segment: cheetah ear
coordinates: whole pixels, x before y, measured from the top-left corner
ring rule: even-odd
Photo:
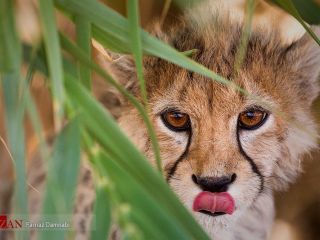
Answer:
[[[319,94],[320,88],[319,84],[320,66],[320,46],[316,42],[309,34],[310,33],[305,33],[302,37],[291,44],[287,49],[292,48],[288,51],[287,58],[287,62],[295,72],[295,80],[298,88],[301,94],[302,99],[307,101],[307,104],[311,105],[312,103]],[[312,26],[311,29],[320,39],[320,27]]]
[[[138,94],[139,90],[139,87],[137,79],[134,61],[131,55],[115,53],[104,48],[101,44],[94,40],[92,42],[96,54],[95,54],[99,64],[119,83],[123,86],[134,95]]]

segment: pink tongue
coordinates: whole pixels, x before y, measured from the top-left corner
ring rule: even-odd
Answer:
[[[197,196],[194,201],[193,206],[193,210],[198,212],[199,211],[204,210],[212,213],[219,212],[223,212],[228,214],[232,214],[234,211],[234,204],[235,206],[234,200],[229,193],[225,192],[217,193],[208,192],[204,191],[197,195]]]

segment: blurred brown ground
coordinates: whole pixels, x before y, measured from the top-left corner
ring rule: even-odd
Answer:
[[[290,239],[294,240],[307,239],[313,240],[320,239],[320,188],[318,184],[320,180],[320,152],[314,152],[311,156],[307,158],[304,164],[305,173],[302,174],[295,185],[291,187],[288,192],[277,194],[277,223],[276,234],[273,239],[278,240]],[[33,97],[43,124],[43,128],[46,136],[53,135],[52,105],[49,92],[42,76],[36,75],[31,86]],[[12,161],[3,143],[0,143],[0,214],[8,212],[10,199],[13,189],[13,184],[14,176],[12,168]],[[144,27],[150,20],[160,16],[163,8],[163,2],[160,0],[140,0],[141,23]],[[25,126],[26,132],[26,140],[27,158],[28,160],[38,145],[38,140],[32,129],[30,122],[26,116]],[[104,0],[103,2],[120,12],[125,15],[125,0],[118,1]],[[4,123],[4,111],[0,92],[0,135],[6,143],[6,133]],[[74,36],[74,29],[59,15],[59,25],[63,30]],[[32,0],[17,0],[18,7],[24,9],[27,5],[36,2]],[[316,109],[320,109],[320,100],[318,100],[314,107],[317,118],[320,124],[320,112]],[[109,99],[99,99],[105,102],[106,106],[112,107],[113,102]],[[259,12],[266,15],[271,14],[269,9],[259,9]],[[26,39],[28,36],[22,36]],[[171,13],[169,11],[169,18]]]

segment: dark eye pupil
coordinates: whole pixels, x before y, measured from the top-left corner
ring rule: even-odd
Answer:
[[[181,113],[174,113],[173,112],[172,117],[177,119],[178,120],[184,117],[183,116]]]
[[[167,127],[174,131],[186,131],[190,126],[190,122],[189,117],[187,114],[176,111],[170,111],[163,113],[161,116],[163,121]]]
[[[265,119],[266,119],[267,113],[259,110],[252,110],[250,111],[242,112],[239,117],[239,126],[243,129],[251,130],[259,127],[263,124]]]
[[[246,115],[246,117],[250,119],[254,119],[254,118],[259,116],[260,114],[259,113],[251,112],[247,112]]]
[[[246,114],[248,118],[253,118],[254,117],[254,113],[252,112],[247,112]]]
[[[187,121],[187,115],[181,113],[175,112],[171,113],[170,113],[168,117],[172,122],[171,121],[172,126],[173,124],[177,125],[177,127],[180,125],[184,125]]]

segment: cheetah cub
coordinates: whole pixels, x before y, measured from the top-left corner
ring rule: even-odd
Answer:
[[[307,33],[289,43],[284,43],[281,39],[279,30],[266,30],[260,27],[255,27],[250,35],[246,52],[240,68],[235,72],[237,50],[240,44],[243,24],[233,21],[231,15],[213,14],[203,17],[205,10],[201,8],[201,12],[178,20],[174,26],[164,29],[153,27],[154,35],[182,52],[192,49],[198,49],[191,58],[246,90],[248,95],[243,94],[229,87],[155,57],[144,57],[144,71],[150,104],[152,111],[150,117],[154,124],[160,145],[162,160],[167,182],[205,230],[214,240],[251,240],[268,239],[274,218],[273,190],[285,190],[289,183],[294,181],[300,169],[300,161],[303,155],[317,146],[316,141],[317,128],[311,113],[311,104],[318,95],[319,87],[317,81],[320,69],[320,48]],[[153,162],[154,157],[144,125],[137,111],[129,104],[124,106],[118,123],[138,147]],[[108,66],[118,80],[126,86],[135,95],[140,95],[132,58],[123,57]]]
[[[191,15],[187,14],[171,26],[162,29],[158,26],[152,27],[153,35],[182,52],[192,49],[197,49],[191,58],[244,89],[248,94],[241,93],[235,89],[182,68],[156,57],[145,56],[143,62],[150,107],[150,118],[154,125],[160,146],[163,168],[167,182],[211,238],[218,240],[263,240],[269,238],[274,216],[273,190],[284,190],[298,175],[300,168],[300,161],[304,154],[317,146],[316,141],[317,128],[311,113],[311,104],[318,95],[319,87],[317,81],[320,69],[320,48],[308,34],[304,34],[290,43],[284,43],[281,39],[279,30],[266,30],[261,27],[254,27],[250,35],[242,64],[235,70],[238,49],[241,39],[243,23],[232,20],[232,14],[217,14],[216,10],[208,14],[208,8],[203,8]],[[145,126],[142,119],[135,108],[124,100],[118,122],[127,135],[154,165],[154,156]],[[123,56],[115,61],[104,64],[117,80],[135,95],[139,97],[139,86],[136,77],[134,62],[130,56]]]

